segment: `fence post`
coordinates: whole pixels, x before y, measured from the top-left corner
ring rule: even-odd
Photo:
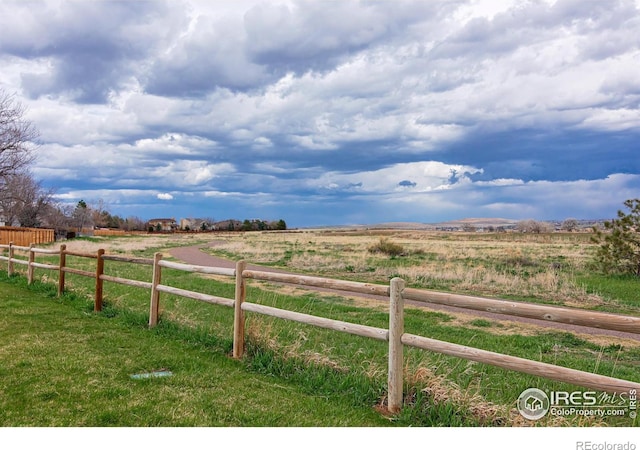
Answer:
[[[234,315],[234,326],[233,349],[233,358],[239,359],[243,357],[245,344],[245,321],[244,312],[242,309],[242,303],[244,303],[246,296],[246,284],[243,276],[243,272],[246,267],[246,262],[243,260],[236,262],[235,277],[236,275],[235,292]]]
[[[101,278],[104,272],[104,260],[102,257],[106,251],[103,249],[99,249],[97,252],[96,277],[95,284],[95,293],[94,312],[98,312],[102,311],[103,299],[103,281]]]
[[[9,245],[8,263],[7,270],[8,276],[10,277],[13,275],[14,271],[14,265],[12,260],[14,256],[14,253],[13,242],[10,242]]]
[[[64,292],[65,282],[65,273],[64,269],[66,265],[66,245],[62,244],[60,247],[59,261],[58,288],[58,297],[62,296]]]
[[[29,247],[28,265],[27,268],[27,281],[29,285],[33,283],[34,277],[34,268],[33,264],[35,261],[35,253],[33,250],[35,243],[31,243]]]
[[[391,280],[390,291],[389,342],[388,392],[388,410],[392,413],[396,413],[400,411],[402,405],[403,395],[403,346],[401,340],[402,335],[404,332],[404,300],[402,296],[402,291],[405,286],[404,280],[396,277]]]
[[[158,252],[154,254],[153,270],[152,283],[151,296],[150,307],[149,328],[154,327],[158,324],[159,306],[160,293],[157,289],[157,287],[161,282],[161,267],[159,264],[162,258],[162,254]]]

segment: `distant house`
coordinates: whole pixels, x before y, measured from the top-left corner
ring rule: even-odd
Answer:
[[[195,219],[188,218],[184,218],[180,220],[180,229],[185,230],[194,229],[196,225],[195,220]]]
[[[14,227],[18,227],[22,225],[14,218],[15,219],[10,219],[2,215],[0,215],[0,226],[5,226],[9,227],[13,226]]]
[[[203,231],[207,231],[215,229],[212,224],[208,219],[196,218],[184,218],[180,220],[180,230]]]
[[[151,219],[147,222],[149,230],[154,231],[159,231],[170,232],[174,231],[178,228],[178,224],[176,222],[175,218],[157,218],[155,219]]]

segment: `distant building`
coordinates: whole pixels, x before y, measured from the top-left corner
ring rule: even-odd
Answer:
[[[180,230],[201,231],[207,231],[214,230],[215,228],[210,220],[206,219],[198,218],[184,218],[180,220]]]
[[[188,218],[184,218],[180,220],[180,229],[185,230],[190,229],[194,229],[195,225],[196,227],[195,219]]]
[[[178,228],[178,224],[176,222],[175,218],[159,218],[155,219],[151,219],[147,222],[149,230],[155,231],[159,231],[170,232],[174,231]]]
[[[0,226],[15,227],[20,227],[21,225],[18,220],[14,218],[13,220],[9,221],[11,219],[9,219],[4,216],[0,215]]]

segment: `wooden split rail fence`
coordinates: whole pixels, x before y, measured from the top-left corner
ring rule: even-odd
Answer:
[[[351,334],[388,342],[388,410],[394,413],[401,409],[403,397],[403,346],[409,346],[448,355],[600,391],[614,393],[628,393],[631,389],[640,390],[640,383],[600,375],[410,334],[404,332],[404,304],[406,300],[451,305],[469,309],[490,311],[513,316],[533,318],[640,334],[640,317],[530,304],[406,288],[404,280],[397,278],[392,279],[389,286],[316,277],[248,270],[244,261],[237,262],[235,269],[229,269],[192,265],[164,260],[161,253],[156,253],[153,259],[106,255],[103,249],[93,254],[68,251],[63,244],[58,250],[12,245],[0,245],[0,250],[8,251],[7,257],[0,253],[0,260],[7,261],[8,275],[14,274],[14,264],[27,265],[28,283],[33,283],[35,268],[59,271],[58,294],[63,294],[66,273],[95,278],[95,312],[102,309],[104,281],[122,284],[151,290],[149,317],[149,326],[154,327],[159,321],[160,293],[167,293],[234,309],[233,358],[243,358],[245,342],[245,312],[261,314]],[[292,284],[307,287],[321,287],[356,293],[385,296],[389,298],[389,325],[387,329],[320,317],[248,302],[246,298],[246,281],[250,279]],[[162,268],[199,273],[235,277],[235,297],[231,299],[182,289],[162,284]],[[106,261],[125,262],[152,266],[152,282],[147,282],[104,275],[104,265]],[[94,272],[67,267],[66,256],[90,258],[97,260]],[[59,255],[59,265],[35,262],[35,254]],[[27,253],[26,259],[16,257],[15,251]]]

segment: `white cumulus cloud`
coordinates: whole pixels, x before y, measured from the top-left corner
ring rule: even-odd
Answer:
[[[171,200],[175,197],[169,193],[159,193],[158,195],[157,193],[157,198],[160,200]]]

